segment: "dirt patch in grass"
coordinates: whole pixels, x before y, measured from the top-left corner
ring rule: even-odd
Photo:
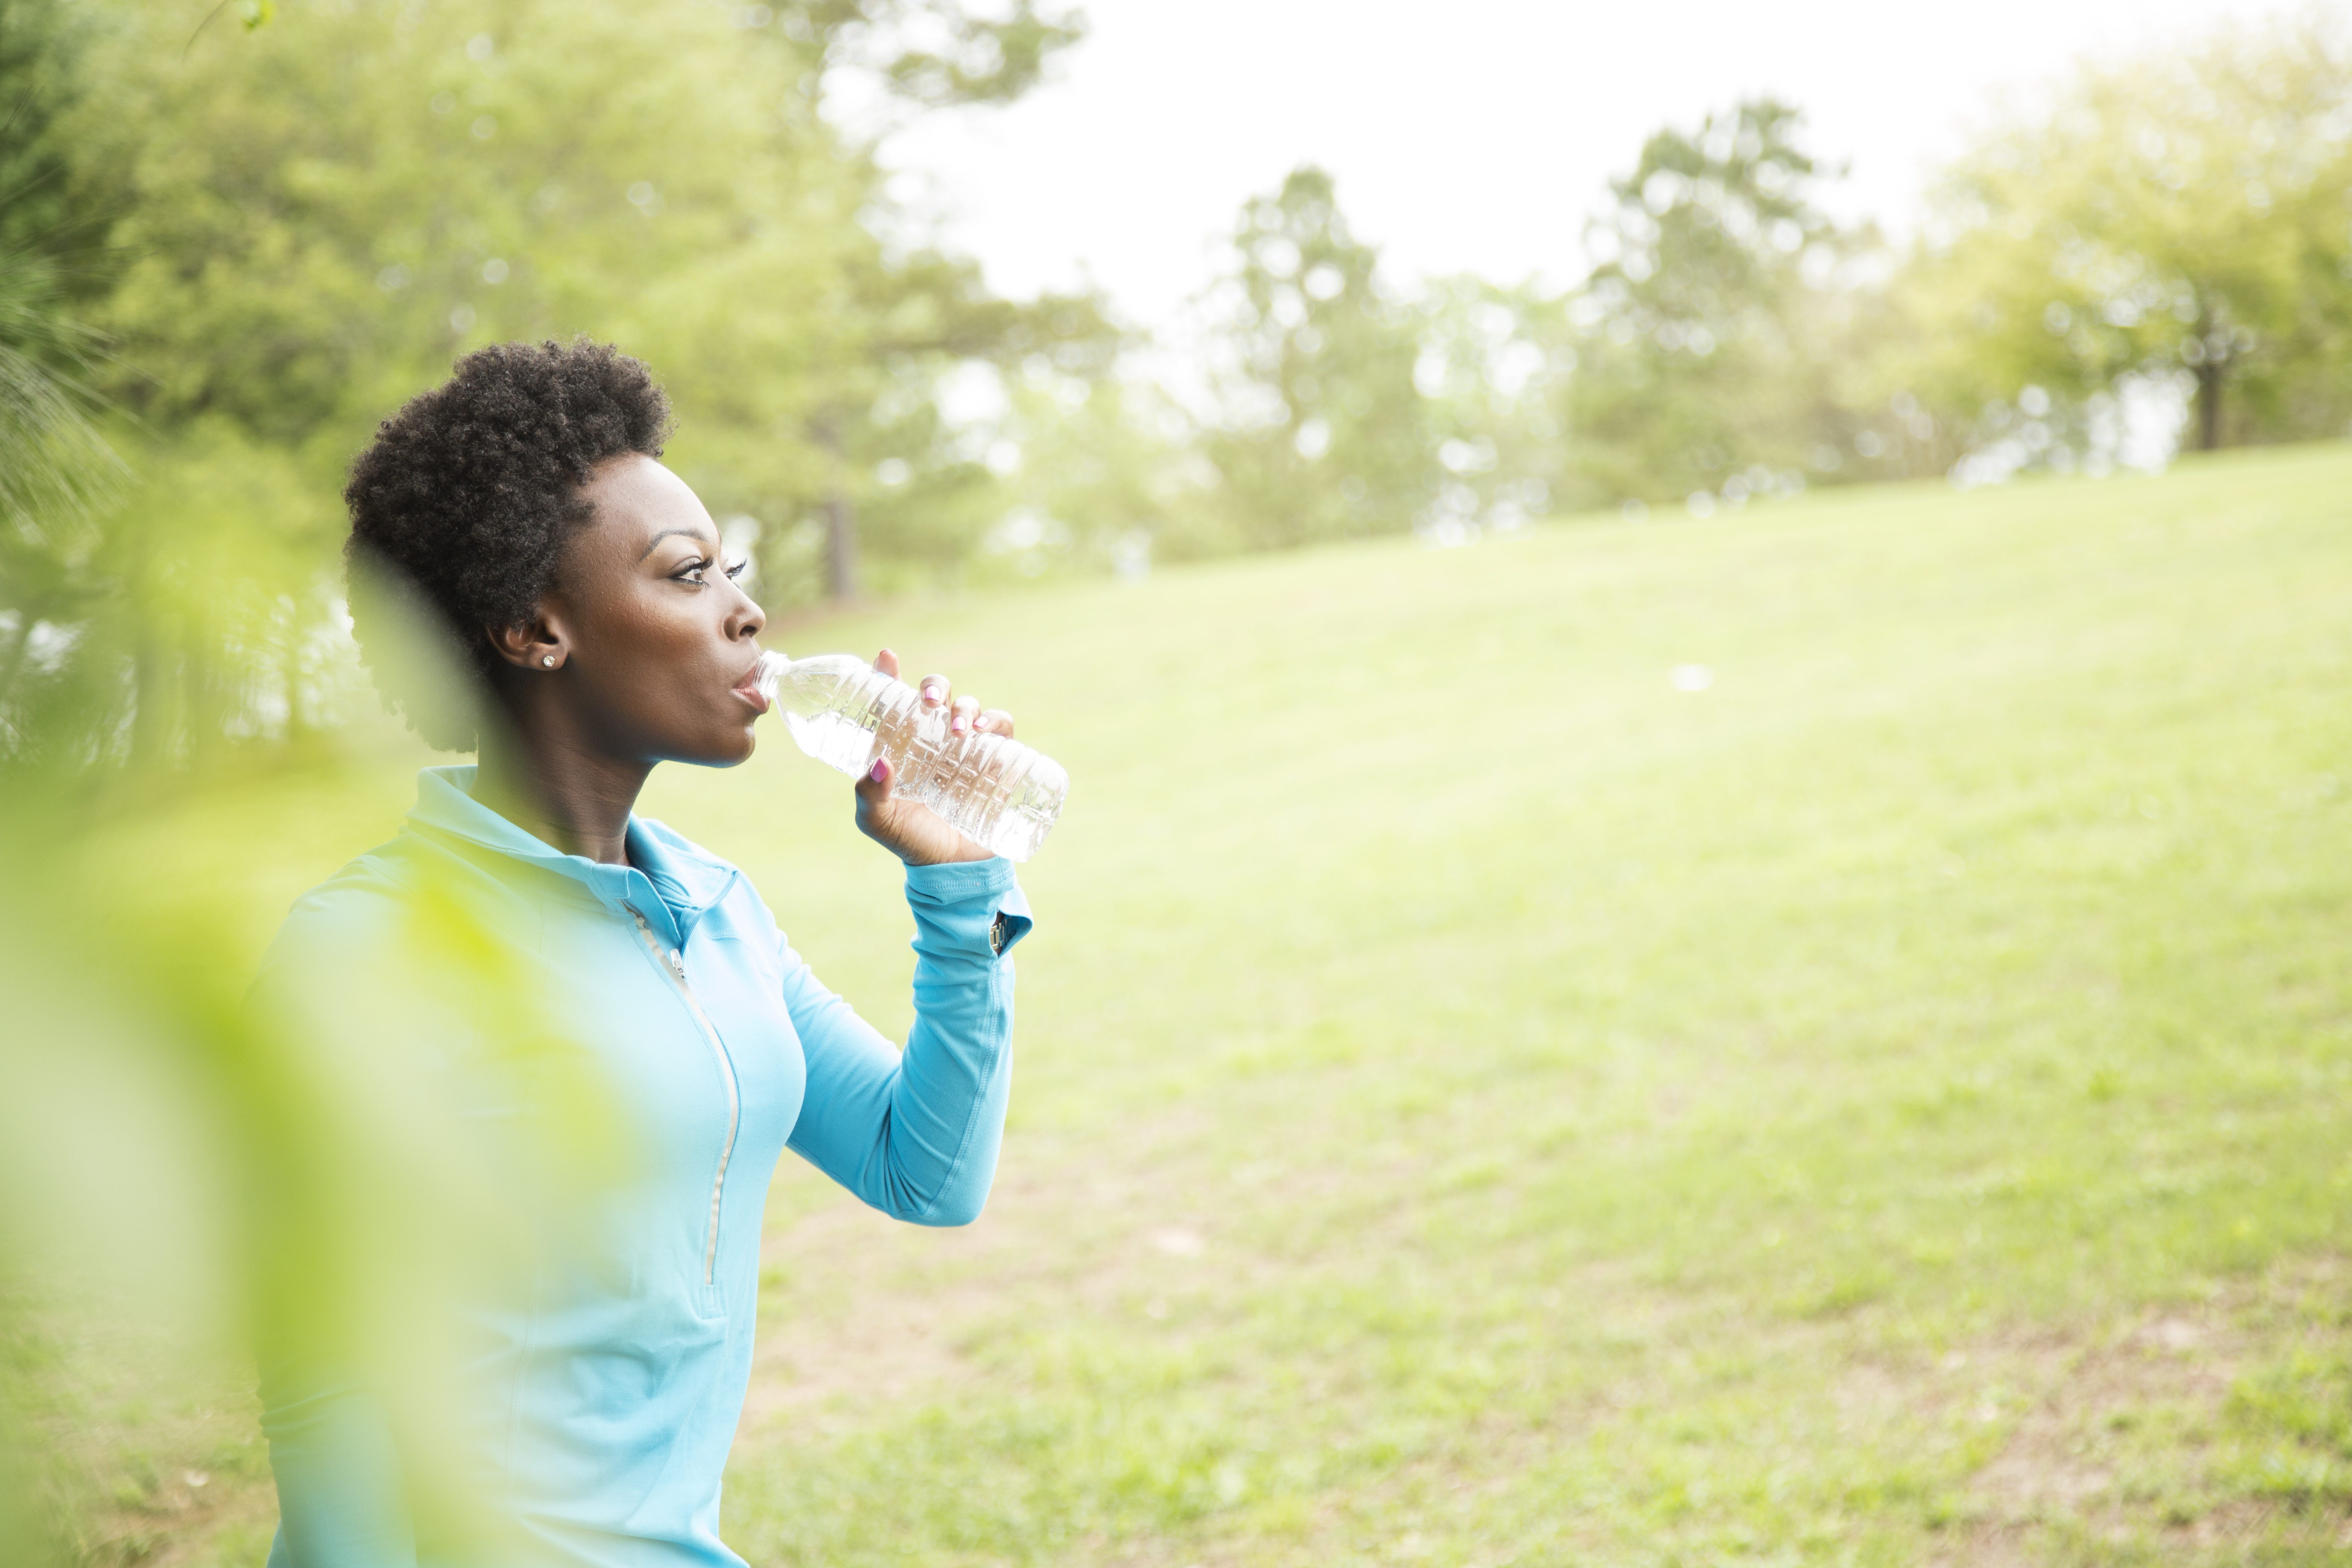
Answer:
[[[1972,1476],[1942,1563],[1999,1568],[2000,1564],[2152,1559],[2161,1561],[2300,1561],[2305,1552],[2352,1547],[2352,1512],[2339,1499],[2279,1500],[2247,1495],[2223,1468],[2243,1435],[2232,1430],[2231,1393],[2248,1373],[2300,1343],[2347,1337],[2341,1312],[2316,1316],[2302,1310],[2313,1299],[2343,1301],[2352,1270],[2337,1258],[2304,1259],[2219,1289],[2204,1300],[2171,1304],[2131,1316],[2103,1334],[2032,1336],[1980,1343],[1948,1358],[1939,1370],[1958,1375],[1974,1370],[1980,1388],[2007,1392],[2021,1407],[1991,1456]],[[2000,1392],[1988,1392],[1976,1411],[1966,1406],[1968,1394],[1948,1385],[1940,1396],[1948,1416],[1999,1424]]]
[[[1912,1445],[1977,1458],[1960,1487],[1933,1506],[1927,1560],[1968,1568],[2063,1563],[2320,1561],[2352,1547],[2352,1512],[2325,1498],[2302,1508],[2254,1495],[2222,1462],[2245,1435],[2230,1412],[2240,1380],[2321,1334],[2352,1341],[2345,1315],[2307,1310],[2352,1292],[2352,1267],[2322,1258],[2088,1328],[2029,1327],[1934,1352],[1893,1349],[1873,1310],[1832,1322],[1759,1318],[1752,1308],[1666,1293],[1622,1268],[1593,1268],[1556,1292],[1593,1333],[1673,1359],[1679,1345],[1745,1339],[1766,1363],[1829,1365],[1832,1442]],[[1039,1160],[1035,1175],[1009,1183],[979,1226],[943,1234],[896,1225],[844,1201],[804,1213],[771,1236],[771,1254],[784,1275],[770,1290],[743,1436],[823,1414],[856,1424],[877,1406],[940,1398],[991,1380],[984,1335],[1033,1310],[1148,1316],[1160,1293],[1243,1291],[1261,1271],[1277,1268],[1202,1219],[1215,1205],[1184,1202],[1184,1182],[1130,1180],[1093,1186],[1051,1174],[1062,1162]],[[1634,1403],[1656,1407],[1656,1390],[1606,1376],[1542,1418],[1496,1409],[1374,1490],[1407,1488],[1442,1515],[1455,1489],[1508,1492]],[[1270,1561],[1352,1536],[1353,1484],[1312,1502],[1273,1540],[1255,1539],[1238,1519],[1171,1542],[1111,1539],[1092,1543],[1077,1561],[1143,1564]]]
[[[839,1399],[858,1405],[889,1403],[950,1386],[971,1374],[975,1344],[995,1325],[1019,1319],[1024,1302],[1051,1299],[1054,1311],[1150,1316],[1211,1270],[1237,1267],[1219,1245],[1209,1205],[1188,1199],[1185,1181],[1169,1179],[1170,1163],[1144,1160],[1096,1176],[1084,1158],[1034,1147],[1003,1173],[982,1219],[970,1227],[937,1231],[890,1220],[835,1191],[770,1231],[763,1247],[762,1317],[742,1429]],[[1182,1145],[1197,1128],[1155,1128],[1154,1142]],[[824,1183],[811,1171],[787,1171],[783,1181]]]
[[[98,1564],[135,1563],[141,1568],[194,1568],[230,1561],[257,1563],[265,1553],[278,1517],[276,1489],[267,1479],[247,1479],[195,1489],[180,1478],[137,1508],[114,1511],[100,1521],[101,1535],[86,1548],[87,1560]],[[252,1543],[251,1554],[232,1556],[229,1543],[233,1538]]]
[[[132,1563],[165,1568],[215,1561],[216,1545],[230,1533],[268,1535],[277,1511],[250,1373],[235,1350],[211,1338],[168,1332],[96,1299],[51,1301],[28,1325],[27,1345],[38,1345],[39,1366],[10,1393],[24,1402],[15,1412],[32,1445],[34,1485],[52,1527],[71,1533],[68,1544],[77,1559],[99,1568]]]
[[[2014,1521],[2095,1509],[2118,1493],[2123,1459],[2116,1438],[2150,1419],[2152,1412],[2174,1412],[2196,1429],[2216,1417],[2244,1358],[2246,1334],[2221,1310],[2172,1309],[2127,1325],[2105,1342],[2084,1345],[2059,1340],[2029,1346],[1998,1360],[2032,1390],[2030,1401],[1998,1455],[1974,1476],[1970,1497],[1999,1518]]]

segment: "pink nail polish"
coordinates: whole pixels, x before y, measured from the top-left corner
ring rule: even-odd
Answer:
[[[873,764],[869,772],[869,777],[875,782],[878,783],[886,781],[888,775],[888,765],[887,759],[877,758]]]

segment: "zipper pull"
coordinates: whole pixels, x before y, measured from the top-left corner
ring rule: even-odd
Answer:
[[[686,979],[686,973],[681,952],[672,949],[667,955],[669,965],[682,984]]]

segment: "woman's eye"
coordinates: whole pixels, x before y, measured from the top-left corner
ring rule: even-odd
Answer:
[[[713,563],[707,558],[688,563],[675,574],[676,580],[699,584],[705,584],[707,580],[705,574]]]
[[[724,568],[724,574],[730,580],[740,580],[748,569],[750,563],[747,556],[738,560]]]

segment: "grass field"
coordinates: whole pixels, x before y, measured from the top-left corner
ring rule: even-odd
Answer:
[[[1023,952],[1013,1124],[989,1214],[963,1233],[895,1228],[793,1166],[773,1191],[760,1363],[728,1484],[727,1533],[755,1564],[2320,1563],[2352,1550],[2352,452],[2330,447],[2185,464],[2165,479],[1842,491],[1703,521],[1567,523],[1449,552],[1384,543],[779,626],[792,652],[892,646],[1017,715],[1076,780],[1066,819],[1024,875],[1040,921]],[[845,787],[775,734],[745,771],[658,776],[646,808],[746,867],[818,972],[894,1033],[907,1023],[908,921],[888,862],[850,831]],[[294,891],[391,827],[408,784],[391,772],[348,843],[295,842],[247,879],[257,942]],[[257,1562],[268,1528],[265,1473],[250,1463],[177,1544],[173,1557]]]

